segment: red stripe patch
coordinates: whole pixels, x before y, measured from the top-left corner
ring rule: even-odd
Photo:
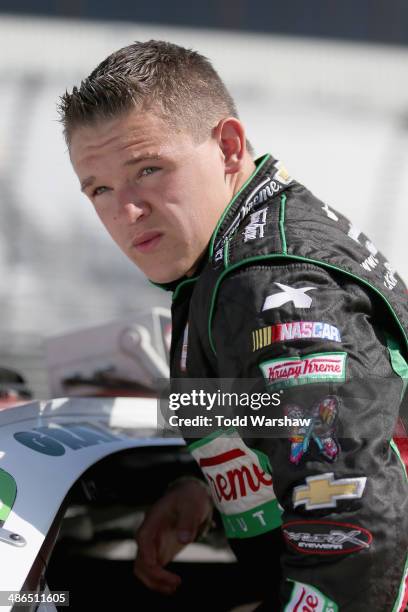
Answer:
[[[205,458],[200,459],[199,463],[200,467],[206,467],[218,465],[225,463],[234,459],[245,455],[246,453],[242,450],[237,448],[211,457]]]

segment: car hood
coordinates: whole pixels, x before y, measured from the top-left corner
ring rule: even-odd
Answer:
[[[20,590],[69,489],[90,466],[101,459],[120,450],[139,447],[172,446],[185,444],[180,438],[163,438],[157,428],[157,400],[149,398],[64,398],[47,401],[35,401],[0,412],[0,565],[0,591]]]

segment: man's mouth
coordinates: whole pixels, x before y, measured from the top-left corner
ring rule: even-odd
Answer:
[[[153,250],[157,245],[162,237],[162,233],[155,231],[149,231],[151,232],[146,232],[136,238],[132,242],[132,247],[138,251],[144,253]]]

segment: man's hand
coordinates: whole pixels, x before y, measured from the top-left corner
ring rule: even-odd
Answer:
[[[149,509],[143,522],[136,535],[136,540],[138,547],[134,568],[134,573],[147,587],[165,594],[172,594],[181,583],[180,576],[163,568],[189,543],[193,542],[212,514],[212,502],[205,484],[195,479],[181,479],[160,499]]]

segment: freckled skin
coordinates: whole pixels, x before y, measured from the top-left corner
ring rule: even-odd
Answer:
[[[253,170],[254,164],[245,148],[245,138],[241,123],[233,118],[220,121],[206,140],[196,143],[188,130],[174,130],[154,111],[142,112],[135,109],[124,115],[108,121],[101,121],[91,126],[77,128],[72,135],[70,150],[71,161],[86,194],[90,198],[99,217],[111,236],[121,249],[142,271],[151,280],[157,282],[169,282],[183,276],[192,274],[207,246],[218,220],[229,201]],[[138,247],[135,242],[145,239],[144,245]]]

